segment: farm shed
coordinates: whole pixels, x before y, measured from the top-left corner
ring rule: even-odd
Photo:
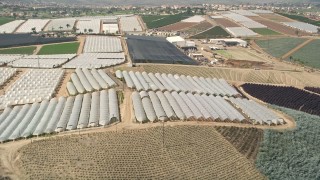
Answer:
[[[237,38],[233,38],[229,39],[210,39],[209,41],[210,43],[219,44],[223,44],[229,46],[234,46],[234,45],[238,46],[247,47],[247,42],[244,40]]]

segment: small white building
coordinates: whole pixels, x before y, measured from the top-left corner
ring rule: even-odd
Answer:
[[[175,45],[177,45],[181,43],[185,43],[186,42],[185,39],[180,36],[170,36],[172,37],[167,37],[166,40]]]
[[[165,38],[168,39],[166,40],[173,44],[177,46],[182,48],[183,47],[194,47],[196,46],[194,41],[187,41],[183,38],[180,36],[171,36],[173,37],[169,37]]]
[[[210,39],[209,42],[215,44],[230,46],[236,46],[247,47],[248,43],[244,40],[237,38],[233,38],[229,39]]]

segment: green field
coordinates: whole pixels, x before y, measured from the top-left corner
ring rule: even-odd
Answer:
[[[26,54],[30,55],[33,54],[33,53],[36,48],[35,46],[31,46],[29,47],[13,48],[4,49],[0,49],[0,54]]]
[[[250,29],[257,33],[261,35],[267,36],[270,35],[280,35],[280,33],[279,33],[267,28],[254,28]]]
[[[191,38],[198,39],[215,38],[221,38],[230,36],[224,29],[219,26],[216,26],[206,31],[191,37]]]
[[[320,21],[313,20],[303,16],[297,15],[288,14],[282,13],[277,13],[283,16],[287,17],[291,19],[303,22],[311,24],[318,26],[320,26]]]
[[[172,24],[173,24],[189,17],[193,15],[192,14],[182,13],[178,14],[172,15],[146,15],[142,16],[142,18],[146,25],[149,29],[157,28]]]
[[[320,155],[319,151],[320,143],[320,116],[313,115],[285,108],[275,107],[275,108],[280,110],[287,114],[291,117],[295,119],[297,126],[294,130],[285,130],[281,131],[269,130],[265,130],[264,135],[263,142],[261,143],[256,163],[257,168],[270,179],[306,179],[319,179],[320,177],[319,171],[320,167]]]
[[[313,41],[302,48],[293,54],[292,55],[292,60],[295,61],[299,61],[308,66],[320,69],[320,53],[319,49],[320,45],[320,40],[315,40]],[[289,60],[290,60],[290,58],[286,59]]]
[[[60,54],[76,54],[78,50],[79,46],[79,42],[74,42],[70,43],[65,43],[59,44],[45,45],[42,47],[38,53],[40,55]]]
[[[5,24],[14,20],[14,18],[4,17],[0,17],[0,25],[1,25]]]
[[[265,51],[275,57],[279,58],[294,48],[298,45],[304,42],[307,39],[297,38],[276,38],[278,39],[262,40],[257,40],[256,43]]]

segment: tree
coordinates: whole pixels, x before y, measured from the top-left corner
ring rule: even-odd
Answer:
[[[187,13],[188,15],[192,14],[191,8],[189,7],[187,7]]]
[[[295,30],[295,33],[298,37],[299,35],[299,30]]]
[[[90,34],[91,32],[92,34],[93,30],[91,28],[88,30]]]
[[[34,34],[38,33],[36,31],[36,27],[32,27],[34,28],[31,28],[31,30]]]
[[[67,29],[69,29],[70,25],[71,24],[66,24]]]
[[[320,34],[320,28],[318,27],[317,29],[317,33]]]
[[[85,33],[87,33],[87,29],[85,27],[84,32]]]
[[[60,31],[64,28],[62,26],[59,27]]]

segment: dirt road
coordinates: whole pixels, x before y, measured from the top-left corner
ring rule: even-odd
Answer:
[[[288,57],[296,52],[305,46],[313,41],[315,39],[309,39],[305,41],[293,49],[288,52],[284,55],[283,54],[282,59],[287,59]]]

